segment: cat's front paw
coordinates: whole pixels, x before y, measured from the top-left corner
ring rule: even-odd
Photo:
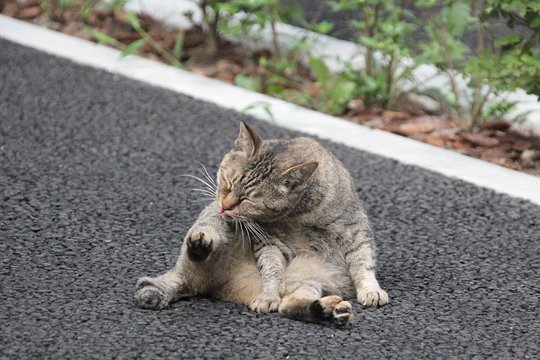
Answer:
[[[167,297],[165,293],[152,282],[152,278],[147,277],[143,277],[138,280],[135,287],[134,292],[134,301],[136,306],[143,309],[160,310],[168,306],[169,302]]]
[[[190,260],[195,261],[202,261],[206,259],[212,250],[213,241],[207,233],[201,232],[195,232],[190,234],[186,240],[187,249],[187,253]]]
[[[370,307],[383,306],[389,302],[389,298],[387,292],[380,288],[375,289],[357,290],[357,300],[361,305]]]
[[[276,312],[278,309],[281,302],[281,297],[277,294],[274,295],[270,294],[266,294],[262,293],[257,296],[251,303],[249,306],[251,310],[260,313]]]

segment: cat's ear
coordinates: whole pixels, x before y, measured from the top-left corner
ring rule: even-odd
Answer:
[[[306,183],[310,178],[318,166],[318,162],[307,162],[295,165],[289,168],[282,173],[283,185],[290,189],[294,189],[295,188]]]
[[[235,141],[235,150],[244,152],[249,155],[253,155],[257,150],[262,142],[262,138],[259,136],[249,127],[242,121],[240,123],[240,129],[238,137]]]

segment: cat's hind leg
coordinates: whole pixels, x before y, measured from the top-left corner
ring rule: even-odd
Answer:
[[[278,311],[282,316],[302,321],[315,322],[330,322],[339,325],[346,325],[354,319],[351,303],[336,295],[325,296],[314,300],[310,299],[311,295],[309,289],[305,288],[287,296],[283,298]]]
[[[322,296],[329,291],[328,282],[340,281],[333,276],[326,278],[331,271],[329,266],[324,266],[324,261],[318,258],[299,256],[293,260],[286,270],[285,279],[285,294],[279,307],[278,311],[282,316],[298,320],[312,322],[330,322],[339,325],[345,325],[352,321],[354,317],[351,303],[345,301],[338,295]]]

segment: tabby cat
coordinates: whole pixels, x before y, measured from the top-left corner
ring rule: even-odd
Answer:
[[[387,293],[381,289],[375,276],[375,260],[371,228],[357,196],[351,176],[338,159],[314,140],[307,138],[298,138],[287,140],[263,140],[242,122],[239,135],[232,150],[224,157],[217,175],[216,200],[203,211],[185,238],[178,262],[171,271],[156,278],[144,277],[137,282],[135,293],[136,305],[145,308],[160,309],[183,296],[204,295],[248,305],[254,310],[260,312],[278,311],[282,315],[300,320],[315,321],[329,320],[339,324],[347,324],[353,317],[351,304],[341,298],[351,296],[356,291],[357,299],[363,305],[370,306],[385,305],[388,301]]]

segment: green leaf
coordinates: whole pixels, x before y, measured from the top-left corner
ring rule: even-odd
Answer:
[[[126,16],[127,19],[131,26],[136,30],[142,29],[138,18],[136,14],[130,13],[129,12]]]
[[[146,44],[146,39],[142,38],[144,39],[139,39],[131,43],[125,47],[122,51],[121,57],[125,57],[132,54],[136,53],[142,46]]]
[[[170,65],[180,68],[184,67],[183,66],[183,65],[180,61],[176,59],[172,59],[170,62]]]
[[[495,45],[498,47],[502,47],[513,46],[517,45],[522,42],[524,38],[522,35],[514,33],[509,35],[504,36],[496,41]]]
[[[334,29],[334,24],[327,21],[323,21],[319,23],[314,25],[313,26],[313,31],[323,34],[327,34]]]
[[[235,84],[243,88],[253,91],[257,92],[261,92],[261,88],[259,79],[251,77],[248,76],[243,74],[240,74],[235,77]]]
[[[100,43],[103,44],[108,45],[112,45],[117,46],[121,44],[118,40],[110,36],[95,29],[89,29],[89,31],[90,35]]]
[[[239,112],[244,113],[248,112],[253,109],[260,108],[269,116],[270,120],[274,123],[276,123],[276,120],[274,115],[272,111],[271,110],[271,104],[267,102],[263,101],[258,101],[260,102],[255,102],[247,106]]]
[[[319,83],[325,84],[328,78],[329,72],[329,70],[327,66],[322,58],[311,57],[309,60],[309,65],[311,70]]]
[[[360,39],[360,43],[365,46],[373,48],[379,48],[380,46],[380,42],[372,38],[365,36],[361,36]]]
[[[184,42],[185,32],[181,30],[178,34],[176,38],[173,50],[173,55],[176,59],[180,60],[182,52],[183,44]]]
[[[354,82],[344,79],[339,79],[330,90],[328,95],[332,103],[332,107],[333,111],[339,111],[341,107],[351,99],[354,93],[356,86]]]

